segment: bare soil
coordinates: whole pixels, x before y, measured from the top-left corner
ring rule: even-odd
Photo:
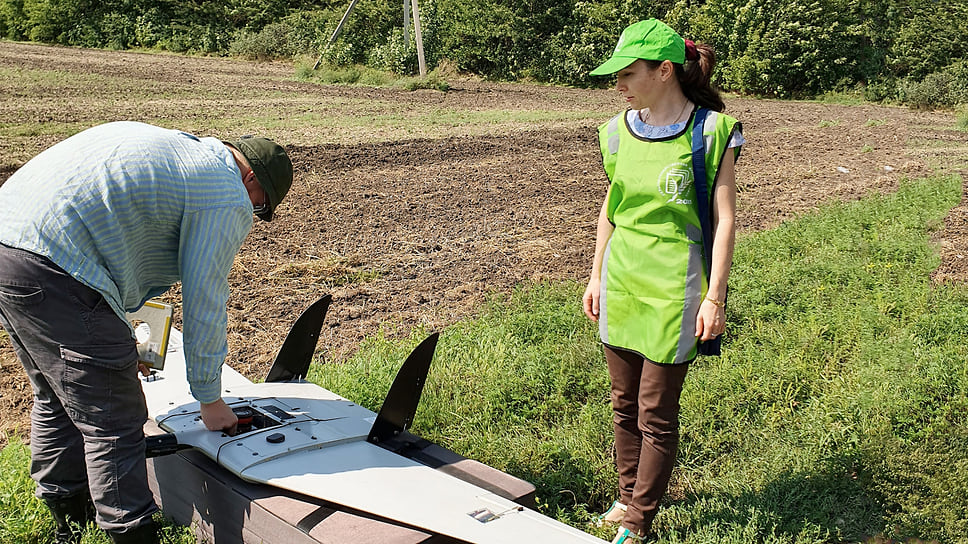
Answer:
[[[592,258],[596,217],[606,188],[596,141],[596,126],[624,107],[613,91],[550,88],[536,85],[498,84],[455,76],[449,93],[314,85],[293,80],[290,65],[46,47],[0,42],[0,129],[35,123],[34,135],[0,143],[0,183],[29,158],[60,139],[43,129],[52,124],[92,125],[109,120],[133,119],[198,131],[220,119],[250,119],[255,110],[275,120],[250,128],[288,146],[296,169],[296,183],[273,223],[256,222],[230,276],[228,363],[253,379],[262,379],[295,316],[320,296],[329,292],[335,297],[319,345],[326,362],[340,362],[353,352],[361,340],[382,330],[390,336],[406,335],[415,325],[438,329],[475,314],[486,296],[506,294],[519,283],[549,279],[585,280]],[[727,98],[727,113],[742,121],[747,142],[738,166],[740,234],[766,229],[834,200],[857,200],[868,193],[894,191],[901,180],[941,172],[968,174],[968,133],[955,131],[952,113],[912,111],[897,107],[853,106]],[[432,108],[469,110],[589,110],[587,118],[570,121],[417,127],[412,134],[376,126],[364,133],[286,122],[309,111],[318,114],[345,97],[345,109],[362,97],[382,108],[389,102],[404,111]],[[0,445],[8,432],[26,433],[31,402],[29,384],[5,337],[0,340]],[[942,257],[935,281],[965,282],[968,275],[968,201],[963,199],[936,234]],[[26,74],[53,69],[72,74],[74,83],[44,85]],[[176,287],[166,297],[179,308],[180,295]],[[198,100],[184,97],[197,88]]]

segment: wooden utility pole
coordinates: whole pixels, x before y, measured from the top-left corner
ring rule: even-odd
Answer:
[[[418,57],[419,72],[422,77],[427,73],[422,40],[417,0],[409,0],[403,0],[404,14],[404,38],[405,46],[409,48],[409,28],[410,10],[412,6],[414,29],[414,34]],[[349,6],[313,67],[314,70],[318,69],[322,61],[324,53],[333,43],[339,35],[343,27],[348,19],[358,0],[351,0]]]
[[[425,77],[427,73],[423,48],[422,41],[418,5],[417,0],[411,0],[411,4],[413,13],[415,36],[415,42],[417,47],[419,71],[421,77]]]
[[[409,0],[403,0],[404,19],[403,20],[403,36],[405,48],[408,50],[410,45],[409,31],[410,21],[410,9]]]
[[[351,0],[351,1],[347,10],[334,31],[326,46],[324,47],[323,52],[331,46],[340,33],[343,27],[348,19],[358,0]],[[314,65],[313,70],[317,70],[323,58],[323,54],[322,52]]]

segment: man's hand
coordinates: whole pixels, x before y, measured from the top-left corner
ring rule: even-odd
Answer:
[[[211,403],[201,403],[201,414],[202,420],[208,430],[213,431],[222,431],[231,436],[236,435],[238,419],[230,407],[221,399]]]

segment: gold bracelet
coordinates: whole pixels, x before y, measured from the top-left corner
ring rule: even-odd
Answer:
[[[711,298],[707,296],[705,299],[706,300],[712,303],[716,306],[721,308],[725,306],[725,301],[722,301]]]

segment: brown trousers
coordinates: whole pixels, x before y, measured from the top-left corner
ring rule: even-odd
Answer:
[[[604,350],[611,380],[611,396],[621,503],[628,506],[622,525],[639,535],[649,534],[661,499],[666,491],[675,463],[679,440],[679,423],[680,397],[689,364],[667,365],[654,363],[635,353],[605,346]]]

